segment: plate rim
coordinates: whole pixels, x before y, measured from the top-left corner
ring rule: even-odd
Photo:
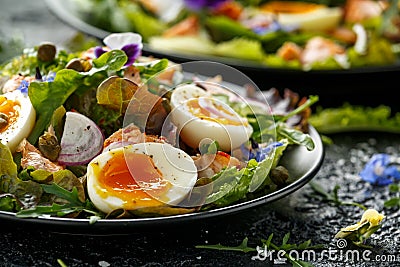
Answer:
[[[198,222],[202,220],[231,215],[264,205],[278,200],[285,197],[298,190],[312,180],[321,168],[325,157],[325,148],[321,136],[313,126],[309,124],[309,132],[314,142],[317,155],[317,159],[306,173],[295,181],[284,187],[269,194],[250,200],[223,207],[210,210],[177,215],[154,217],[150,217],[127,219],[101,219],[92,224],[89,219],[42,216],[34,218],[17,218],[13,212],[0,211],[0,220],[5,221],[34,226],[45,226],[47,230],[52,230],[56,232],[80,234],[86,235],[99,234],[105,235],[126,234],[132,233],[140,229],[147,228],[151,226],[167,227],[171,225],[193,222]]]
[[[158,51],[150,47],[147,43],[143,43],[143,47],[142,51],[147,55],[152,55],[158,57],[165,57],[180,62],[196,61],[200,60],[207,61],[215,61],[248,71],[257,72],[273,72],[278,74],[305,75],[317,75],[321,74],[325,75],[338,75],[363,74],[389,72],[393,72],[400,71],[400,60],[397,60],[395,64],[379,66],[368,66],[345,69],[329,69],[311,70],[307,71],[299,69],[282,68],[274,67],[269,67],[255,62],[231,58],[221,57],[210,55],[200,55],[175,52]],[[112,32],[98,28],[84,21],[70,11],[67,6],[73,2],[70,0],[44,0],[51,13],[67,24],[78,30],[101,40]]]

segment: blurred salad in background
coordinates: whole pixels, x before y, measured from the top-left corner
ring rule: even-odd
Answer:
[[[249,63],[277,68],[287,68],[303,70],[318,69],[343,69],[397,64],[398,60],[400,33],[398,0],[342,0],[338,1],[312,0],[308,1],[222,0],[166,0],[102,0],[74,1],[79,11],[79,15],[83,20],[96,27],[112,32],[134,31],[141,34],[146,45],[154,51],[192,54],[244,60]]]

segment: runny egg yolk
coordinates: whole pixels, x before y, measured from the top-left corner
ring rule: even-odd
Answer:
[[[284,1],[273,1],[267,3],[260,8],[263,10],[269,12],[278,14],[281,13],[296,14],[301,13],[305,13],[313,11],[320,8],[325,7],[322,5],[306,2]]]
[[[98,190],[97,193],[105,198],[112,195],[124,201],[124,209],[131,209],[135,207],[143,207],[158,206],[164,204],[157,199],[167,191],[171,186],[170,182],[163,179],[162,173],[158,170],[150,156],[144,154],[126,153],[119,151],[112,156],[105,165],[102,170],[98,172],[99,178],[99,182],[103,185],[105,190]]]
[[[19,116],[19,111],[21,107],[19,102],[8,99],[4,96],[0,94],[0,113],[6,115],[7,120],[7,124],[3,125],[0,124],[0,132],[4,132],[11,125],[16,122]]]
[[[208,106],[213,108],[207,109],[200,105],[199,100],[201,98],[194,98],[187,101],[186,104],[189,109],[190,113],[197,117],[201,119],[220,123],[226,125],[243,126],[243,124],[247,124],[247,121],[238,120],[237,115],[234,114],[215,101],[211,99],[201,99],[204,101],[210,102]]]

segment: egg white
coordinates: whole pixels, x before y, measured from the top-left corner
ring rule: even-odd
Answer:
[[[35,124],[36,114],[35,110],[27,94],[22,93],[18,90],[10,92],[8,92],[2,95],[8,99],[18,103],[19,115],[18,119],[12,124],[8,126],[6,130],[0,133],[0,139],[3,144],[7,145],[12,153],[14,153],[17,147],[23,139],[28,137],[33,128]]]
[[[289,26],[298,26],[300,30],[309,31],[324,31],[335,28],[339,23],[342,17],[342,10],[337,7],[321,7],[309,12],[296,14],[282,13],[278,14],[278,20],[282,25]]]
[[[233,114],[237,121],[241,121],[240,125],[223,124],[216,121],[201,119],[191,113],[189,109],[185,103],[189,100],[195,98],[210,97],[207,92],[193,84],[178,86],[171,94],[171,104],[172,110],[170,114],[172,122],[178,127],[180,138],[188,145],[193,148],[198,148],[202,141],[211,139],[217,141],[221,149],[222,150],[228,152],[238,147],[248,140],[254,130],[252,128],[248,123],[246,119],[239,116],[237,113],[224,103],[218,103],[226,109],[229,113]],[[219,102],[215,98],[214,101]]]
[[[271,2],[272,6],[268,3],[261,9],[263,13],[269,13],[275,16],[278,22],[284,26],[294,27],[304,31],[324,31],[332,29],[339,24],[343,16],[343,10],[339,7],[330,7],[320,4],[316,5],[305,2],[278,1],[274,2]],[[285,12],[286,9],[291,10]]]
[[[102,153],[95,158],[88,164],[87,171],[87,184],[88,196],[96,207],[103,212],[107,213],[120,208],[126,209],[126,204],[124,200],[114,195],[110,194],[104,197],[105,188],[99,180],[98,174],[112,157],[115,153],[123,151],[125,153],[145,154],[151,156],[156,167],[160,170],[163,175],[163,179],[167,180],[172,185],[164,195],[159,197],[149,196],[149,198],[153,198],[170,205],[175,205],[182,201],[191,191],[197,180],[197,169],[192,158],[185,152],[168,144],[154,143],[140,143],[138,144],[130,145],[113,149]],[[143,207],[137,205],[134,209]]]

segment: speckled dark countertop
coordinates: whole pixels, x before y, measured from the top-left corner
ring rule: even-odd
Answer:
[[[238,246],[244,238],[248,236],[249,246],[256,247],[273,232],[276,243],[280,242],[286,233],[292,233],[288,243],[298,243],[311,239],[312,244],[324,244],[327,250],[337,250],[331,258],[321,255],[321,251],[317,252],[317,258],[308,262],[316,266],[400,266],[400,210],[383,208],[383,202],[395,194],[390,195],[387,187],[374,187],[360,180],[358,174],[366,162],[374,153],[383,152],[400,156],[400,135],[366,132],[331,135],[334,144],[326,147],[325,159],[322,167],[313,180],[329,191],[336,185],[340,185],[339,196],[342,200],[359,202],[370,208],[374,208],[385,215],[382,227],[368,239],[367,244],[372,246],[366,258],[350,260],[340,256],[349,250],[357,249],[348,244],[345,248],[338,247],[334,236],[341,227],[355,223],[361,218],[362,210],[354,206],[342,206],[338,207],[310,196],[314,192],[308,184],[293,194],[274,203],[231,215],[180,225],[164,227],[150,227],[125,235],[88,235],[60,233],[36,225],[20,224],[10,221],[0,221],[0,266],[61,266],[56,260],[61,259],[68,267],[77,266],[273,266],[273,262],[254,260],[255,252],[248,253],[202,249],[194,247],[198,245],[221,243],[225,245]],[[0,32],[7,35],[18,34],[23,37],[27,45],[34,45],[44,40],[62,43],[72,37],[77,32],[61,22],[48,11],[43,1],[1,0],[0,17]],[[388,261],[374,261],[377,255]],[[358,249],[361,254],[367,249]],[[277,262],[275,266],[286,266]],[[56,231],[63,232],[63,228]]]

